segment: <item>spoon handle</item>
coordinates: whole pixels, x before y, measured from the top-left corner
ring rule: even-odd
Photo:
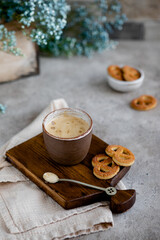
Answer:
[[[126,211],[131,208],[134,204],[136,199],[136,192],[134,189],[124,190],[117,190],[113,187],[104,188],[96,186],[82,182],[76,180],[68,179],[59,179],[59,181],[64,181],[71,182],[79,184],[92,188],[97,189],[103,191],[105,191],[108,196],[109,196],[108,200],[110,201],[110,208],[113,213],[121,213]]]
[[[79,184],[92,188],[97,189],[103,191],[107,190],[106,189],[101,187],[96,186],[82,182],[76,180],[68,179],[59,179],[59,181],[64,181],[71,182]]]

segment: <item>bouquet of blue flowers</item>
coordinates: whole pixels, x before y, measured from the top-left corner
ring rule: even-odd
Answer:
[[[4,24],[5,22],[15,21],[19,23],[24,34],[37,44],[41,52],[53,55],[54,56],[66,56],[81,55],[90,56],[93,52],[102,50],[108,48],[112,48],[116,45],[115,41],[110,40],[110,34],[116,29],[121,30],[123,25],[126,20],[126,16],[122,12],[121,3],[117,0],[93,0],[93,2],[85,3],[72,1],[60,0],[0,0],[0,50],[17,55],[22,55],[21,50],[16,47],[16,39],[14,31],[8,31]]]

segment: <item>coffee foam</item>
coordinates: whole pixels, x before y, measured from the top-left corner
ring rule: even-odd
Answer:
[[[46,128],[47,132],[54,136],[62,138],[72,138],[77,137],[83,134],[89,129],[89,125],[86,121],[81,118],[65,113],[53,118],[46,126]]]

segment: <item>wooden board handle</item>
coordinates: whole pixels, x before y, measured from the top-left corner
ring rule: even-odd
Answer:
[[[130,189],[128,190],[117,190],[117,193],[111,197],[110,202],[110,207],[112,212],[115,213],[121,213],[126,211],[131,208],[134,204],[136,199],[136,191],[134,189]]]

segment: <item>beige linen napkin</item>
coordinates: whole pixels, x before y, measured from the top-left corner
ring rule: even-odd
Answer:
[[[42,131],[42,121],[46,114],[55,109],[66,107],[68,106],[64,99],[58,99],[51,102],[49,106],[28,126],[6,143],[0,150],[0,240],[20,240],[24,239],[31,240],[43,240],[56,239],[58,240],[77,236],[82,234],[86,234],[106,229],[109,227],[113,226],[113,218],[107,202],[100,202],[70,210],[65,210],[30,181],[20,172],[7,162],[6,162],[4,157],[6,150],[38,134]],[[120,182],[118,186],[119,189],[125,189],[124,185]]]

